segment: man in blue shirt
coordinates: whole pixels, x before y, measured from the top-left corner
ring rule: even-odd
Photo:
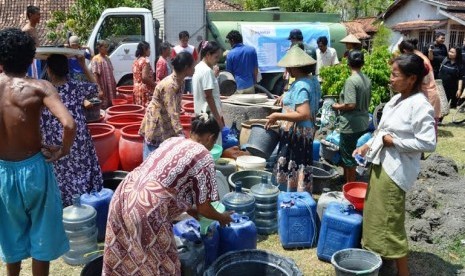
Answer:
[[[238,31],[234,30],[229,32],[226,37],[232,48],[227,55],[226,62],[226,70],[233,74],[237,85],[237,93],[242,94],[250,94],[255,93],[254,85],[257,81],[258,69],[258,60],[255,48],[250,46],[244,45],[242,35]]]
[[[89,82],[96,83],[93,74],[86,68],[82,68],[77,58],[75,57],[70,57],[68,60],[70,78],[81,81],[85,81]],[[79,37],[75,36],[71,36],[68,41],[70,43],[64,46],[75,49],[80,49],[85,50],[84,58],[90,61],[92,57],[91,51],[89,47],[80,45],[80,41]]]

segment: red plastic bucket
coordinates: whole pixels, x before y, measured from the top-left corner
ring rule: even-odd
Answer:
[[[137,167],[142,163],[143,159],[143,137],[138,133],[140,128],[140,124],[135,124],[126,126],[121,129],[121,138],[119,141],[119,153],[121,165],[123,170],[127,171],[131,171]]]
[[[91,135],[93,143],[95,147],[98,159],[99,164],[101,168],[102,172],[108,172],[117,170],[119,165],[118,140],[115,134],[115,127],[111,125],[102,123],[92,123],[88,124],[88,128]]]

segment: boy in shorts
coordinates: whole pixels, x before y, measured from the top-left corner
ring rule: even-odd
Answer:
[[[22,259],[33,257],[32,267],[33,275],[49,275],[49,261],[57,258],[69,250],[69,244],[64,231],[62,220],[62,204],[60,195],[50,162],[54,161],[68,154],[75,136],[75,122],[61,100],[52,84],[47,81],[27,78],[26,72],[35,55],[35,43],[33,37],[18,29],[9,28],[0,31],[0,67],[4,68],[0,76],[0,220],[0,257],[7,265],[7,275],[19,275]],[[63,138],[61,146],[53,145],[46,146],[41,143],[40,123],[41,109],[47,107],[63,126]]]

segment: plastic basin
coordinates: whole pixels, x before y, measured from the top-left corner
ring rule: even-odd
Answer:
[[[221,146],[217,144],[215,144],[210,152],[212,154],[213,158],[215,161],[219,159],[221,156],[223,150],[222,146]]]
[[[265,170],[266,164],[266,160],[263,158],[255,156],[249,156],[243,155],[245,156],[241,156],[237,157],[236,162],[238,169],[238,171],[249,170],[256,170],[260,171],[261,170]]]
[[[352,204],[353,204],[356,210],[363,210],[364,205],[364,201],[366,194],[368,184],[364,182],[347,182],[343,187],[343,193],[345,198]]]
[[[270,179],[274,180],[272,177],[272,173],[265,171],[250,170],[247,170],[243,171],[239,171],[232,174],[228,177],[228,183],[232,188],[232,190],[235,190],[235,182],[237,181],[241,181],[242,183],[242,191],[245,192],[249,193],[252,186],[261,183],[261,178],[264,174],[265,175]],[[272,184],[276,185],[276,182]]]

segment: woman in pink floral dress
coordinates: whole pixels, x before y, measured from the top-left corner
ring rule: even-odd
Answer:
[[[203,113],[193,120],[190,139],[179,137],[174,137],[167,140],[156,150],[137,168],[130,173],[117,188],[111,201],[106,232],[104,255],[103,275],[182,275],[172,228],[172,221],[183,212],[187,211],[192,215],[196,216],[197,212],[205,217],[219,221],[222,226],[231,222],[230,213],[219,213],[211,206],[210,202],[218,200],[215,167],[213,159],[209,151],[213,146],[220,132],[220,127],[214,119]],[[196,209],[192,209],[195,203]]]
[[[134,61],[132,69],[133,71],[134,87],[133,91],[134,95],[134,103],[146,107],[151,100],[152,96],[155,86],[154,73],[150,63],[149,57],[151,53],[149,42],[142,41],[138,44],[137,49],[135,54],[137,59]]]
[[[91,70],[94,75],[98,85],[99,89],[103,94],[102,99],[102,108],[105,109],[112,105],[112,99],[114,99],[116,95],[116,82],[114,77],[113,68],[111,61],[107,56],[108,52],[109,45],[108,41],[104,40],[99,40],[97,43],[97,49],[99,53],[95,56],[93,58],[91,62]]]

